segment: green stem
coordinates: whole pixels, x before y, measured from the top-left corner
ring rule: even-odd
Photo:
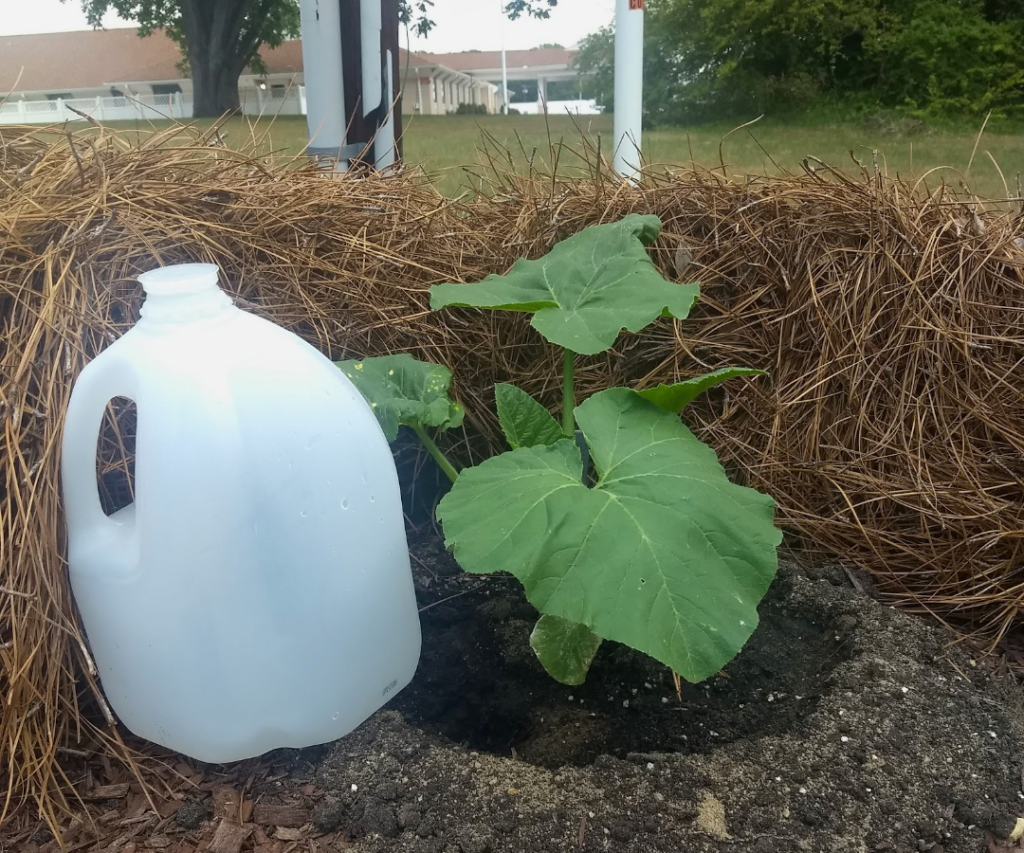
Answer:
[[[574,365],[575,353],[567,348],[563,350],[563,397],[562,422],[563,430],[567,436],[572,437],[575,431],[574,408],[575,404],[574,389]]]
[[[441,469],[449,478],[454,483],[458,477],[458,472],[447,459],[443,453],[422,427],[423,426],[412,426],[417,435],[432,457]]]

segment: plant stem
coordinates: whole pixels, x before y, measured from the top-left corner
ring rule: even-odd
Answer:
[[[454,483],[458,476],[458,471],[455,469],[435,443],[421,426],[412,426],[415,432],[432,457],[441,469],[449,478]]]
[[[562,420],[563,430],[567,436],[573,437],[575,431],[574,408],[575,403],[574,390],[574,365],[575,353],[567,348],[563,350],[563,399]]]

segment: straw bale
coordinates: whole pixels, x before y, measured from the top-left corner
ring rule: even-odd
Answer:
[[[765,367],[771,378],[738,381],[697,405],[687,417],[737,476],[776,496],[780,521],[804,543],[871,572],[886,596],[995,638],[1013,627],[1024,593],[1024,257],[1021,219],[939,191],[927,194],[877,175],[730,180],[712,172],[650,173],[638,188],[611,178],[594,152],[580,152],[588,177],[568,180],[534,172],[522,178],[490,164],[483,193],[460,202],[442,198],[416,171],[354,180],[324,177],[313,168],[231,151],[195,131],[175,130],[129,143],[98,131],[47,137],[4,130],[0,135],[0,453],[0,759],[10,769],[5,814],[32,800],[52,819],[72,781],[56,759],[59,749],[100,750],[131,761],[115,730],[103,725],[94,674],[66,581],[58,473],[62,421],[73,381],[83,366],[136,320],[141,293],[134,277],[160,263],[217,262],[239,304],[297,332],[334,359],[402,351],[445,363],[456,371],[456,393],[468,407],[467,425],[452,447],[465,461],[500,443],[490,394],[493,381],[512,381],[557,408],[558,357],[519,315],[428,311],[426,289],[433,282],[474,280],[507,268],[519,255],[538,257],[562,236],[633,211],[657,213],[665,224],[653,255],[667,276],[702,281],[704,297],[693,318],[624,336],[610,353],[578,361],[579,397],[614,383],[646,385],[733,363]],[[134,430],[129,409],[111,410],[99,451],[108,503],[124,502]]]

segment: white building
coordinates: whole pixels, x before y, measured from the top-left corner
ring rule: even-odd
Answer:
[[[81,118],[80,112],[100,120],[175,118],[191,118],[192,106],[192,81],[180,72],[181,54],[178,48],[161,30],[141,39],[133,28],[7,36],[0,36],[0,92],[8,93],[0,104],[0,124],[45,124]],[[500,104],[497,87],[480,78],[446,66],[433,58],[404,52],[400,53],[401,73],[406,82],[403,97],[403,113],[441,114],[455,111],[460,103],[483,104],[488,112],[496,112]],[[268,71],[267,75],[243,74],[239,81],[239,95],[245,114],[305,114],[301,42],[293,39],[273,49],[263,48],[260,52]]]
[[[536,48],[527,50],[506,50],[505,61],[507,78],[510,83],[518,81],[537,81],[538,107],[542,110],[548,102],[547,83],[554,81],[575,81],[578,75],[574,65],[577,51],[564,48]],[[502,80],[502,60],[500,51],[465,51],[457,53],[437,54],[422,54],[425,58],[444,68],[467,75],[475,80],[497,82]]]

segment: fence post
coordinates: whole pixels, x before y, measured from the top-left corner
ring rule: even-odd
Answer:
[[[102,120],[103,116],[103,100],[102,96],[96,96],[96,113],[94,117],[98,120]]]
[[[26,111],[25,106],[25,102],[23,99],[19,99],[17,103],[18,103],[18,112],[20,123],[24,124]]]
[[[56,103],[56,112],[59,120],[67,121],[67,116],[64,107],[63,98],[59,97],[55,99]]]

